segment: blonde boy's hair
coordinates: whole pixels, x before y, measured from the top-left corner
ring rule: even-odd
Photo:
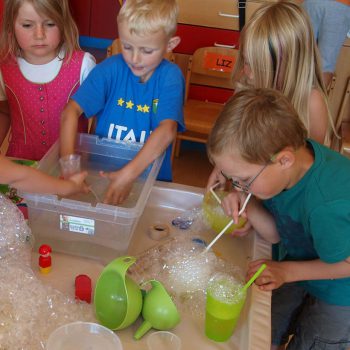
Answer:
[[[32,4],[37,13],[47,17],[55,22],[61,33],[61,42],[56,53],[58,54],[64,44],[66,53],[66,57],[70,59],[74,50],[78,50],[80,49],[78,41],[79,35],[78,30],[70,11],[68,0],[5,0],[4,11],[2,21],[2,28],[0,36],[0,59],[4,60],[10,57],[21,56],[21,49],[19,46],[15,37],[14,24],[18,14],[19,9],[25,2]]]
[[[139,35],[151,33],[154,33],[162,29],[169,38],[174,35],[176,31],[179,8],[176,0],[126,0],[118,15],[118,23],[125,21],[127,24],[130,32]]]
[[[265,164],[270,161],[273,156],[286,147],[291,147],[295,150],[304,145],[307,134],[306,130],[297,113],[286,97],[281,93],[273,89],[249,89],[240,91],[236,94],[226,103],[209,136],[207,147],[208,154],[210,159],[223,155],[228,155],[234,153],[239,154],[246,162],[257,164]]]
[[[323,81],[320,59],[311,24],[305,11],[297,4],[286,1],[263,5],[257,10],[246,24],[240,37],[240,51],[233,78],[249,85],[241,76],[244,64],[249,64],[253,78],[251,84],[256,88],[274,88],[282,92],[292,103],[299,115],[305,126],[309,131],[309,103],[311,91],[314,87],[322,94],[327,106],[326,90]],[[328,110],[329,122],[333,128],[333,121]]]

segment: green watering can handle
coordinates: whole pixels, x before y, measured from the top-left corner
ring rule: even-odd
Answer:
[[[118,258],[111,262],[107,267],[108,270],[111,270],[116,271],[124,278],[129,267],[136,262],[136,258],[131,256],[125,256]]]
[[[152,327],[152,326],[150,322],[145,320],[138,329],[134,335],[134,339],[137,340],[138,340],[146,334]]]

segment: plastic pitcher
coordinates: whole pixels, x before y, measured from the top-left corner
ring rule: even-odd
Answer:
[[[152,284],[152,289],[148,291],[144,297],[144,304],[142,310],[142,314],[144,321],[133,337],[138,340],[147,332],[152,328],[159,330],[169,330],[176,326],[180,321],[180,316],[177,309],[170,296],[162,284],[156,280],[151,280],[147,282]]]
[[[136,258],[127,256],[116,259],[107,265],[102,272],[96,284],[94,299],[95,309],[96,315],[101,324],[113,330],[119,330],[127,327],[135,321],[141,313],[142,305],[142,294],[139,287],[126,273],[129,267],[136,262]]]

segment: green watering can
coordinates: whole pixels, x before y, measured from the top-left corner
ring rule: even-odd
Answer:
[[[142,284],[152,283],[152,289],[148,291],[144,297],[144,302],[142,310],[142,314],[144,321],[134,335],[134,339],[138,340],[153,327],[158,330],[169,330],[176,326],[180,321],[180,317],[177,309],[168,293],[162,284],[156,280],[151,280]]]
[[[126,273],[129,267],[137,261],[134,257],[124,256],[116,259],[107,265],[102,272],[96,284],[94,298],[94,302],[96,315],[101,324],[113,330],[119,330],[127,327],[133,323],[137,319],[141,312],[142,306],[142,294],[139,287]]]

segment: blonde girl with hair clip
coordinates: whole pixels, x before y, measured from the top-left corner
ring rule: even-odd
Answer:
[[[95,59],[89,54],[81,51],[78,42],[78,30],[70,12],[68,0],[5,0],[0,43],[0,145],[2,144],[11,126],[11,131],[7,155],[13,157],[36,160],[40,160],[50,147],[59,138],[60,115],[69,98],[73,94],[95,65]],[[80,131],[87,132],[88,121],[81,119],[80,124]]]
[[[328,143],[331,131],[333,127],[333,121],[329,112],[319,55],[311,24],[307,15],[299,5],[286,1],[273,4],[265,4],[255,12],[245,27],[240,38],[240,52],[235,71],[234,78],[243,85],[259,88],[271,88],[279,90],[290,100],[308,131],[308,136],[320,143]]]
[[[246,24],[240,36],[240,50],[234,73],[237,90],[248,88],[271,88],[276,89],[283,93],[291,102],[308,132],[309,137],[322,144],[329,145],[331,133],[334,128],[333,120],[330,114],[324,85],[318,49],[313,35],[313,31],[308,17],[304,10],[297,4],[286,1],[276,3],[264,4],[257,10]],[[208,179],[208,190],[217,180],[224,184],[225,180],[215,168]]]

